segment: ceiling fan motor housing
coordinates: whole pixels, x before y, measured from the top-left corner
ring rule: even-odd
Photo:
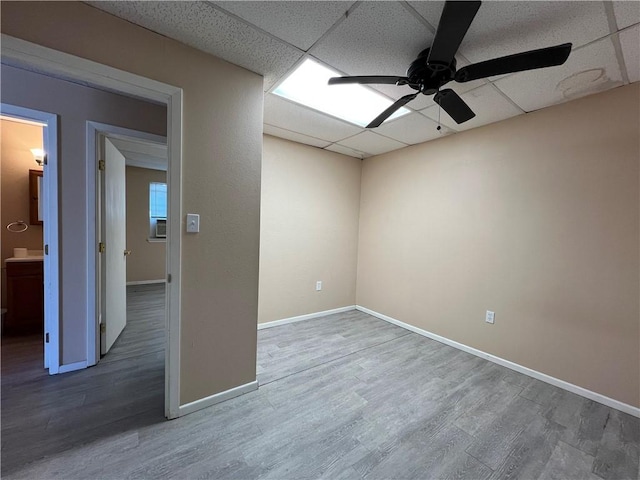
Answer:
[[[412,62],[407,71],[408,85],[415,90],[417,90],[426,95],[434,95],[440,88],[440,87],[453,80],[456,70],[456,62],[455,57],[449,65],[444,65],[436,63],[428,63],[430,47],[420,53],[417,59]]]

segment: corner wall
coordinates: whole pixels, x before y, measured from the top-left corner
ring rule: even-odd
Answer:
[[[266,135],[264,139],[261,215],[260,276],[258,322],[262,323],[354,305],[355,297],[359,207],[362,160]],[[316,291],[316,281],[322,281],[322,291]]]
[[[640,191],[639,187],[640,139],[640,87],[637,83],[434,141],[364,160],[363,166],[358,259],[357,304],[385,315],[577,385],[634,406],[640,406],[640,278]],[[485,310],[495,310],[495,325],[484,322]]]

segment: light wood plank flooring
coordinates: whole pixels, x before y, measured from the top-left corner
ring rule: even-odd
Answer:
[[[3,345],[2,438],[2,475],[14,478],[258,478],[291,479],[323,478],[340,479],[412,478],[527,479],[638,479],[640,424],[638,419],[396,327],[362,313],[355,311],[259,331],[258,362],[259,390],[173,421],[162,421],[162,338],[143,327],[136,330],[136,315],[130,315],[131,337],[123,336],[119,355],[87,371],[52,378],[31,373],[28,367],[4,381],[7,347]],[[140,301],[138,313],[147,317],[161,314],[161,292],[135,292]],[[148,354],[135,340],[134,331],[156,347]],[[145,295],[155,299],[155,309],[145,307]]]

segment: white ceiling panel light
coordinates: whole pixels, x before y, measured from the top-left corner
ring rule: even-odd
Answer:
[[[341,76],[337,71],[330,69],[309,58],[302,63],[275,89],[273,93],[287,99],[354,124],[364,127],[380,113],[391,105],[393,101],[363,86],[354,84],[329,86],[327,81],[332,77]],[[397,118],[408,113],[409,109],[401,108],[388,118],[390,119]]]

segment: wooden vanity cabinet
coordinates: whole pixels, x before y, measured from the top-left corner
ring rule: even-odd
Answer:
[[[23,334],[42,333],[44,329],[44,296],[43,273],[43,261],[7,261],[6,265],[7,283],[7,311],[3,328],[3,333],[10,334]]]

